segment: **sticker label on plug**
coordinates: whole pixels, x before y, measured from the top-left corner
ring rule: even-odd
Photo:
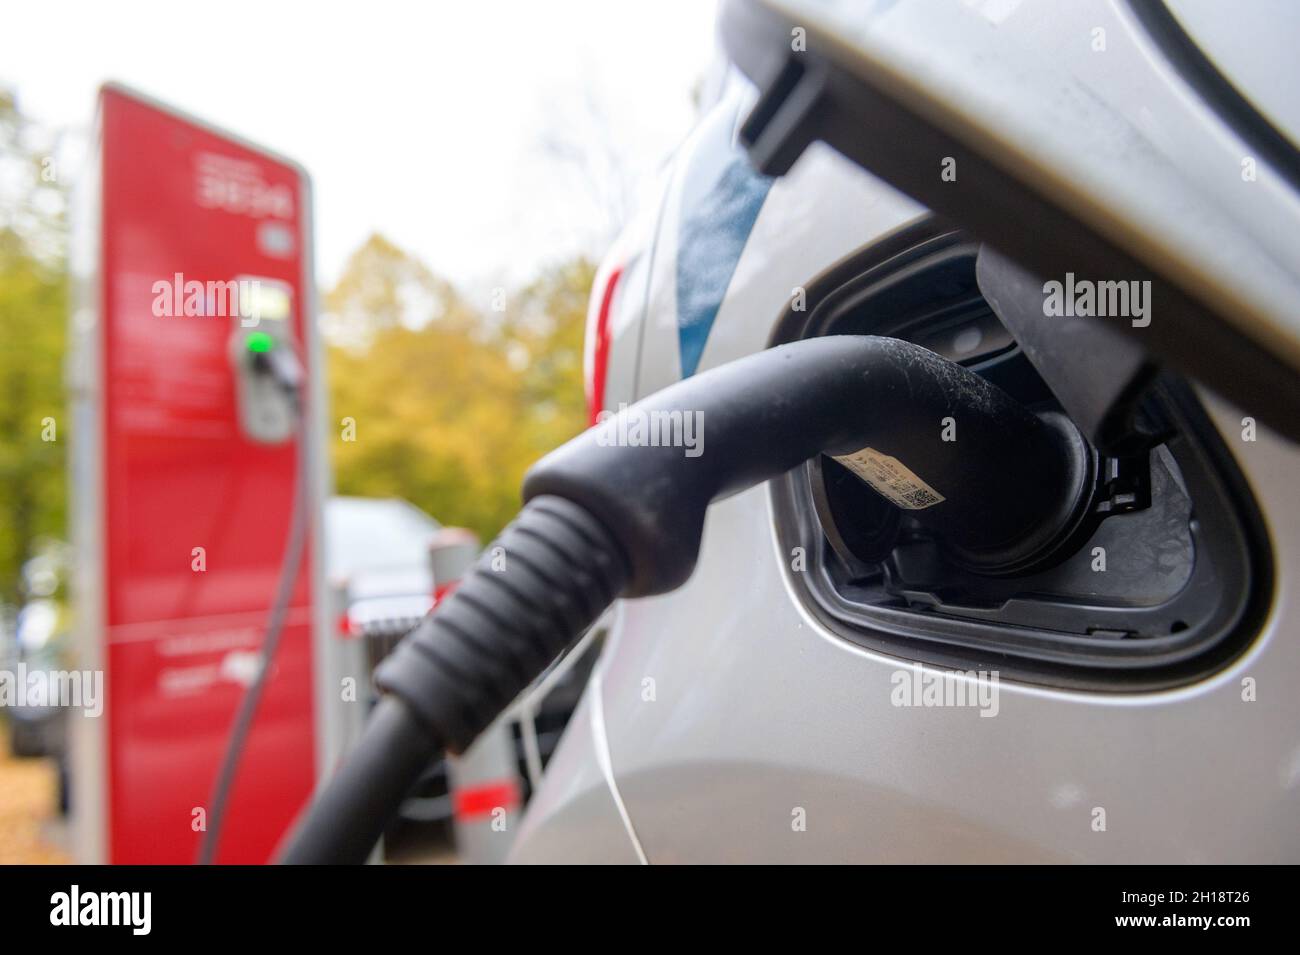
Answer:
[[[921,510],[942,502],[947,499],[929,485],[897,459],[870,448],[864,448],[851,454],[838,456],[834,459],[851,470],[875,490],[898,507],[910,510]]]

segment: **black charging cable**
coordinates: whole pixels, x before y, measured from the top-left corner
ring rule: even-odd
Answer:
[[[1050,559],[1088,511],[1091,470],[1086,446],[1066,423],[1039,417],[976,374],[911,343],[869,336],[831,336],[779,346],[681,381],[582,434],[536,463],[524,480],[525,507],[445,601],[376,669],[376,684],[385,692],[353,750],[310,808],[280,858],[285,863],[362,863],[431,759],[441,750],[460,754],[614,599],[670,592],[689,578],[697,557],[707,506],[783,473],[818,454],[847,455],[871,451],[865,460],[899,463],[931,489],[927,500],[908,514],[946,541],[953,559],[988,573],[1004,573]],[[689,426],[695,446],[682,445]]]

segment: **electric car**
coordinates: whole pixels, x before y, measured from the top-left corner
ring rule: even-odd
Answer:
[[[1088,518],[1049,557],[1030,566],[977,568],[952,560],[914,516],[945,489],[885,453],[863,466],[824,457],[711,507],[691,579],[672,594],[617,602],[603,653],[514,842],[514,862],[1294,862],[1300,859],[1300,644],[1295,606],[1300,556],[1297,358],[1300,354],[1300,62],[1292,53],[1300,12],[1285,3],[1110,2],[728,0],[718,26],[728,60],[698,126],[672,159],[659,194],[616,243],[595,279],[588,326],[587,365],[593,420],[683,379],[784,342],[843,333],[908,339],[972,370],[1081,439],[1091,486]],[[963,419],[957,411],[932,423],[963,447]],[[1010,453],[1003,463],[1010,481],[1025,464]]]

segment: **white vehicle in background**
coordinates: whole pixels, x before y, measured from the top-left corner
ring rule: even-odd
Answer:
[[[65,544],[46,542],[35,556],[25,562],[20,573],[20,585],[24,600],[10,620],[7,607],[0,607],[0,673],[15,675],[39,673],[56,674],[66,669],[69,656],[67,614],[64,604],[64,591],[70,552]],[[51,758],[54,762],[57,774],[56,804],[60,815],[68,812],[70,802],[67,736],[68,708],[48,699],[34,701],[18,698],[0,700],[8,736],[7,748],[10,755],[19,758]]]
[[[619,602],[595,673],[515,840],[515,862],[1294,862],[1300,859],[1300,657],[1295,601],[1300,575],[1298,359],[1300,355],[1300,107],[1299,8],[1281,4],[1063,2],[732,0],[722,14],[721,37],[734,60],[698,127],[674,158],[656,205],[642,211],[601,268],[592,294],[587,357],[593,416],[775,343],[834,333],[877,334],[913,340],[985,376],[1038,413],[1068,416],[1093,447],[1100,504],[1091,529],[1055,565],[985,576],[947,564],[928,535],[828,458],[713,506],[691,581],[667,596]],[[1126,310],[1053,314],[1051,281],[1075,304],[1088,277],[1137,282]],[[1169,297],[1139,300],[1150,277]]]
[[[332,586],[347,593],[343,627],[348,635],[374,634],[378,638],[399,638],[432,608],[435,586],[429,548],[442,525],[417,507],[404,500],[337,496],[330,498],[325,509],[327,573]]]

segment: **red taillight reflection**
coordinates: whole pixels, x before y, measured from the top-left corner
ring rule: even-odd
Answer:
[[[448,597],[458,586],[461,580],[451,580],[436,586],[433,597],[433,604],[432,606],[435,610],[447,596]]]
[[[614,294],[622,273],[621,267],[611,270],[605,284],[593,325],[588,328],[589,363],[587,369],[587,396],[589,416],[589,425],[595,425],[604,406],[607,370],[610,344],[610,333],[609,322]]]

